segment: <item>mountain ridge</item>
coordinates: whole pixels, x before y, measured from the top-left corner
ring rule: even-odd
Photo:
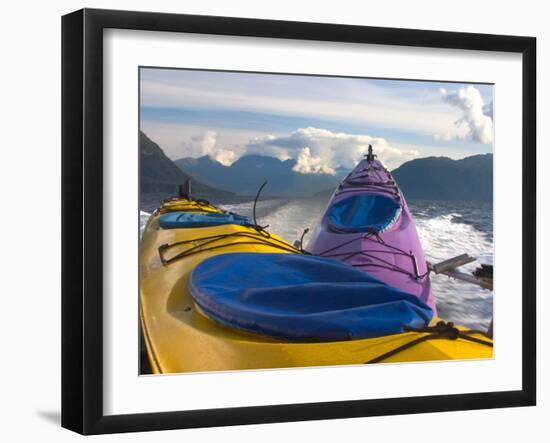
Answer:
[[[148,137],[144,132],[140,131],[139,137],[140,169],[140,193],[145,194],[157,193],[159,194],[174,195],[177,191],[179,185],[192,178],[192,192],[199,196],[228,196],[233,195],[229,192],[217,189],[201,182],[183,171],[168,158],[160,146]]]
[[[312,195],[322,189],[337,185],[339,181],[338,177],[328,174],[305,174],[292,170],[296,164],[294,159],[280,160],[274,157],[252,154],[241,157],[229,166],[225,166],[208,156],[204,156],[197,158],[183,158],[173,161],[184,173],[195,177],[203,182],[215,187],[225,189],[240,195],[253,195],[266,179],[268,183],[263,195],[287,197],[299,196],[303,197]]]
[[[230,166],[225,166],[208,156],[178,159],[174,163],[189,175],[211,186],[230,190],[240,195],[253,195],[266,178],[270,184],[264,191],[265,195],[297,196],[310,196],[319,197],[332,193],[344,174],[342,169],[336,177],[326,174],[302,174],[292,170],[296,160],[280,160],[272,157],[254,154],[241,157]],[[441,200],[472,200],[487,201],[492,200],[493,189],[492,182],[493,175],[492,166],[493,154],[477,154],[457,160],[444,156],[431,156],[411,160],[391,171],[407,199]]]
[[[393,176],[402,190],[406,198],[411,199],[440,200],[465,200],[490,201],[493,197],[493,154],[478,154],[457,160],[442,156],[438,157],[432,156],[408,161],[392,171]]]

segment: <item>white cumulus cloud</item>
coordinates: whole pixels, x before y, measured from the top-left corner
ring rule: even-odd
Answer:
[[[461,117],[454,123],[454,127],[443,133],[435,134],[436,139],[443,139],[448,140],[454,138],[472,141],[485,144],[490,144],[493,140],[493,121],[490,115],[492,115],[492,107],[485,103],[478,89],[471,85],[455,91],[449,91],[444,88],[440,89],[443,100],[447,103],[457,108],[461,111]]]
[[[312,156],[311,151],[309,147],[303,147],[300,151],[295,164],[293,168],[294,171],[306,174],[322,174],[320,173],[335,175],[335,170],[328,164],[327,160],[319,156]]]
[[[217,149],[211,156],[220,163],[226,166],[228,166],[232,164],[237,158],[237,157],[236,153],[230,150],[226,149]]]
[[[222,148],[218,148],[217,145],[216,132],[212,131],[206,131],[203,135],[191,137],[190,141],[186,142],[185,145],[186,150],[191,154],[189,155],[195,157],[207,155],[224,165],[229,166],[237,159],[237,155],[233,150]]]
[[[295,170],[304,173],[327,173],[334,174],[337,168],[352,169],[367,151],[370,143],[373,147],[375,152],[388,168],[392,169],[409,160],[418,156],[420,152],[410,149],[402,149],[394,147],[383,138],[364,135],[335,132],[320,128],[309,127],[298,129],[288,135],[280,136],[271,135],[261,138],[257,138],[248,143],[245,148],[246,154],[256,154],[273,156],[283,160],[291,158],[297,161]]]

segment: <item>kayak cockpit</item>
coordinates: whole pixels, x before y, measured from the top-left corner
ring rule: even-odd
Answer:
[[[330,229],[335,232],[353,233],[368,232],[372,231],[381,232],[388,230],[396,223],[401,214],[402,208],[400,204],[394,199],[383,195],[370,193],[366,194],[358,194],[344,198],[333,204],[330,208],[327,215],[327,222]]]

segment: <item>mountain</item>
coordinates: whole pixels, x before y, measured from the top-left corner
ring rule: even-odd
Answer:
[[[224,182],[218,178],[226,175],[230,172],[230,168],[227,167],[207,156],[205,156],[198,158],[184,158],[173,161],[174,163],[181,171],[194,177],[206,184],[215,187],[217,183],[222,188],[228,188]]]
[[[139,145],[140,153],[140,193],[154,193],[170,195],[174,195],[177,191],[178,185],[182,184],[191,177],[183,172],[165,154],[158,144],[153,141],[144,133],[140,131]],[[217,189],[193,179],[192,182],[192,194],[203,197],[227,196],[231,195],[231,193]]]
[[[335,168],[335,174],[339,181],[343,180],[348,174],[350,171],[350,169],[349,168],[341,167],[342,166]]]
[[[488,154],[467,157],[461,160],[455,160],[445,157],[431,157],[416,159],[405,163],[396,169],[392,173],[407,199],[446,200],[466,200],[491,201],[493,197],[493,154]]]
[[[241,157],[230,166],[225,166],[208,156],[204,156],[196,159],[188,158],[179,159],[174,162],[183,172],[190,175],[211,186],[228,190],[241,195],[254,195],[263,182],[267,179],[268,185],[264,191],[264,195],[279,196],[309,196],[324,189],[333,188],[339,183],[339,177],[328,174],[305,174],[293,171],[296,161],[291,159],[283,161],[273,157],[257,155],[246,155]]]
[[[257,155],[247,155],[240,158],[230,166],[224,166],[207,155],[196,159],[190,158],[179,159],[174,162],[184,173],[211,187],[231,191],[241,195],[253,195],[266,179],[270,183],[264,190],[264,195],[279,196],[329,196],[348,171],[340,168],[336,171],[336,175],[322,174],[303,174],[292,170],[296,163],[293,159],[283,161],[273,157]],[[408,199],[447,200],[467,200],[488,201],[492,200],[493,190],[492,184],[493,178],[493,154],[471,156],[460,160],[453,160],[447,157],[429,157],[411,160],[391,172]]]

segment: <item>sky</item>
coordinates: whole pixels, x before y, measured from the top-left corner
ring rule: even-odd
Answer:
[[[360,78],[149,68],[140,68],[140,127],[173,160],[207,155],[227,166],[245,154],[259,154],[296,160],[295,171],[307,174],[324,173],[334,174],[338,168],[352,169],[371,144],[382,163],[392,169],[411,159],[435,155],[457,159],[477,154],[491,153],[493,149],[493,85]]]

